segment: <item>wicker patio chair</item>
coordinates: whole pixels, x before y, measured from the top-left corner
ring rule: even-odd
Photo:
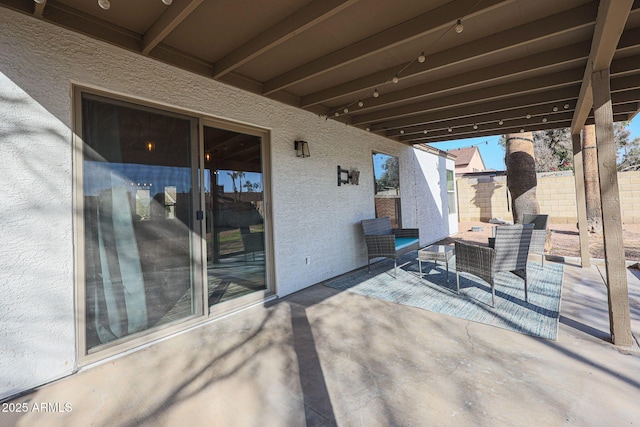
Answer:
[[[401,255],[419,249],[419,233],[417,228],[392,229],[389,217],[383,217],[372,219],[362,220],[361,223],[363,230],[367,249],[368,265],[368,270],[370,273],[370,260],[376,258],[382,257],[394,259],[394,276],[397,271],[397,258]]]
[[[545,247],[548,235],[548,215],[536,214],[529,214],[525,213],[523,216],[523,224],[534,224],[530,248],[530,252],[532,252],[541,255],[541,259],[542,267],[544,267],[545,255]]]
[[[459,242],[455,242],[456,270],[456,282],[458,293],[460,288],[459,281],[459,273],[466,272],[476,276],[490,284],[492,295],[492,307],[495,307],[495,277],[498,272],[511,272],[524,280],[525,301],[528,301],[527,278],[526,271],[528,255],[534,224],[520,224],[518,225],[502,226],[497,228],[494,247],[486,247]]]

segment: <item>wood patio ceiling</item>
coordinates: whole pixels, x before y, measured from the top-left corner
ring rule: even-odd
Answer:
[[[614,121],[630,120],[640,109],[640,0],[397,0],[174,0],[168,7],[160,0],[110,0],[111,8],[103,11],[95,0],[0,0],[2,5],[190,71],[336,120],[407,143],[425,143],[530,130],[571,127],[575,134],[585,123],[592,123],[590,72],[610,67]],[[464,28],[460,34],[454,29],[459,18]],[[417,59],[424,52],[424,63]]]

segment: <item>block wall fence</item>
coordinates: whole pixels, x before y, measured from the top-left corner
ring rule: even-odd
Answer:
[[[513,220],[510,204],[511,198],[507,194],[506,175],[488,175],[464,176],[456,179],[457,187],[459,222],[476,221],[487,221],[492,218],[498,218],[508,221]],[[550,214],[550,223],[577,223],[576,195],[574,179],[572,171],[564,172],[538,173],[537,197],[540,205],[540,212]],[[640,171],[618,172],[618,181],[623,223],[640,223]]]

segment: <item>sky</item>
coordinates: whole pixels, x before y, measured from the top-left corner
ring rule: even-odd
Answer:
[[[469,147],[476,145],[479,149],[487,169],[505,170],[504,157],[505,153],[499,142],[501,135],[495,136],[465,139],[429,144],[434,147],[442,150],[446,150]],[[631,122],[629,128],[631,132],[630,140],[640,136],[640,113]]]

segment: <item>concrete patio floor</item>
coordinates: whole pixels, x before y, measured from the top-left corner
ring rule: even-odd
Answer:
[[[563,299],[558,341],[547,341],[480,324],[344,292],[317,285],[268,305],[254,307],[120,357],[91,367],[71,377],[53,383],[13,401],[27,403],[31,411],[25,414],[0,413],[1,426],[318,426],[605,426],[640,425],[640,352],[637,346],[619,349],[608,342],[608,314],[605,288],[597,266],[582,270],[569,260],[565,265]],[[638,273],[628,270],[632,312],[632,328],[636,339],[640,338],[640,281]],[[70,403],[71,412],[33,412],[31,408],[42,403]]]

